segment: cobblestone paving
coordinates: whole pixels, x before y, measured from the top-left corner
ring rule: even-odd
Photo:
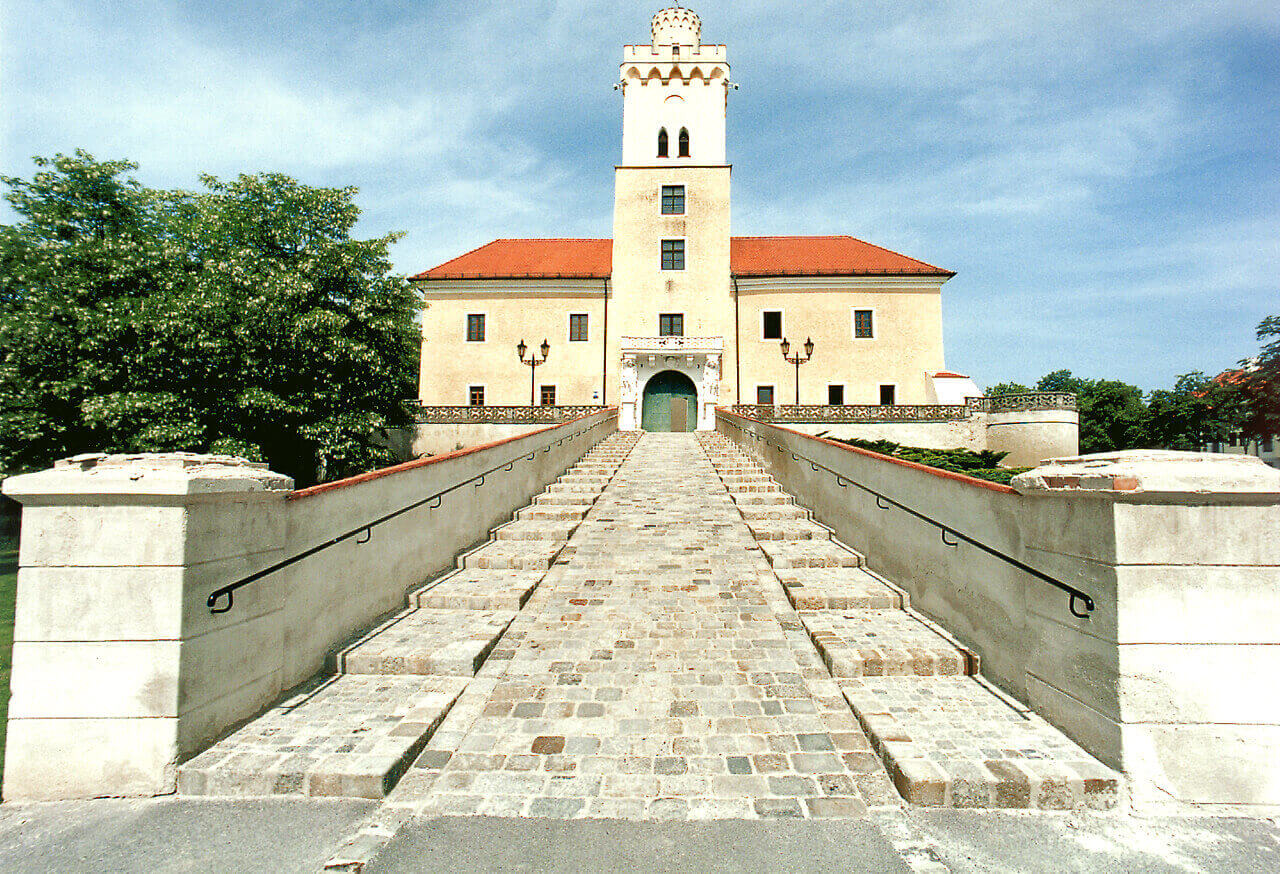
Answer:
[[[810,610],[894,609],[903,607],[902,595],[864,569],[795,568],[775,570],[794,608],[801,611]]]
[[[863,816],[868,800],[884,804],[892,791],[884,771],[697,441],[689,434],[646,434],[573,535],[565,552],[572,557],[552,568],[478,676],[388,802],[423,815],[467,814],[654,819]]]
[[[418,591],[414,597],[417,606],[424,608],[472,610],[504,610],[517,611],[522,607],[545,574],[539,571],[510,570],[509,571],[464,569],[455,572]]]
[[[421,748],[427,735],[442,720],[467,683],[460,677],[400,677],[359,675],[334,677],[280,705],[185,764],[179,769],[178,792],[185,795],[249,796],[296,795],[377,798],[384,796]]]
[[[491,611],[432,609],[415,609],[402,614],[339,654],[338,661],[340,672],[347,674],[399,674],[473,676],[515,616],[514,611]]]
[[[1103,809],[1115,806],[1119,777],[1051,726],[1022,706],[994,695],[978,683],[965,678],[884,677],[840,681],[843,692],[868,727],[909,801],[928,806],[1069,809],[1081,806]]]
[[[801,612],[801,619],[831,672],[835,677],[896,676],[953,676],[977,673],[975,660],[904,610],[825,611]]]

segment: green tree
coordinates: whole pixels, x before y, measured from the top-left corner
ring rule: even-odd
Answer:
[[[353,189],[313,188],[277,174],[244,175],[227,182],[203,176],[204,192],[150,190],[124,175],[138,167],[127,161],[100,162],[79,150],[74,155],[35,159],[39,170],[30,181],[6,176],[7,198],[22,220],[0,228],[0,466],[11,473],[46,466],[57,458],[85,451],[190,451],[234,453],[264,462],[304,484],[366,470],[391,459],[378,433],[406,422],[402,401],[413,392],[416,344],[414,295],[403,278],[392,275],[387,246],[397,237],[355,241],[349,236],[358,216]]]
[[[1068,370],[1059,370],[1046,375],[1037,382],[1036,390],[1047,392],[1068,392],[1077,395],[1080,420],[1080,453],[1085,454],[1142,448],[1148,445],[1148,423],[1149,415],[1142,390],[1135,386],[1115,380],[1093,380],[1076,377]]]
[[[992,397],[1028,393],[1033,390],[1026,386],[1013,382],[1001,382],[989,387],[986,392],[987,397]]]
[[[1245,370],[1241,384],[1246,397],[1247,410],[1245,428],[1251,436],[1261,439],[1280,434],[1280,316],[1269,316],[1260,323],[1257,330],[1257,339],[1261,341],[1271,340],[1264,345],[1256,359],[1240,363]]]
[[[1192,451],[1202,450],[1211,441],[1227,441],[1232,433],[1240,430],[1245,420],[1245,394],[1237,384],[1211,378],[1200,372],[1181,375],[1171,390],[1162,389],[1152,392],[1148,401],[1150,443],[1161,448]]]

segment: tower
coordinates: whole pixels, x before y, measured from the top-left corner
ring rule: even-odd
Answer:
[[[639,426],[647,381],[667,370],[683,374],[697,387],[697,426],[710,428],[720,396],[721,363],[732,343],[730,260],[730,166],[726,161],[726,115],[729,74],[726,47],[701,43],[701,20],[692,10],[675,5],[657,12],[651,22],[651,44],[625,46],[619,86],[623,96],[623,155],[615,170],[615,203],[612,266],[611,337],[610,357],[621,362],[616,396],[621,404],[621,428]]]

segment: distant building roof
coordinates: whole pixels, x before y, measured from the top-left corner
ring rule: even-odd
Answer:
[[[921,275],[949,277],[955,273],[848,236],[794,236],[786,237],[735,237],[731,239],[731,273],[740,277],[889,275]],[[409,278],[420,280],[530,278],[606,278],[611,275],[612,239],[560,239],[499,239]]]

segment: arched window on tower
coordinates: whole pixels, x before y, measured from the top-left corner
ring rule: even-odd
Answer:
[[[664,127],[658,134],[658,142],[657,157],[661,158],[665,158],[669,157],[669,139],[667,131]]]
[[[687,128],[682,128],[679,135],[679,157],[686,158],[690,157],[690,138]]]

